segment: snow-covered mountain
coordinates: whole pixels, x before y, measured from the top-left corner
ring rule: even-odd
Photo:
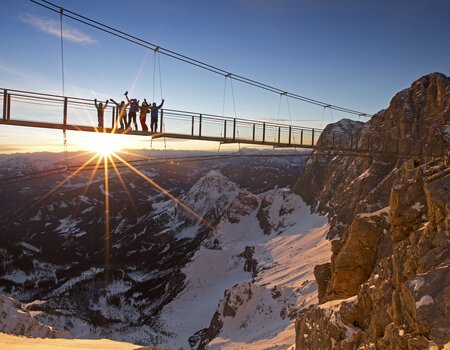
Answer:
[[[37,179],[33,182],[0,188],[3,198],[11,198],[19,191],[24,191],[14,209],[3,203],[5,214],[0,222],[0,292],[26,303],[26,307],[39,321],[80,338],[110,338],[145,345],[158,345],[176,348],[204,347],[208,342],[212,348],[234,348],[238,345],[250,348],[269,348],[268,342],[289,346],[294,343],[293,319],[300,305],[308,305],[316,301],[313,266],[329,259],[329,245],[324,238],[327,227],[323,217],[312,213],[298,196],[289,190],[298,176],[305,158],[241,158],[204,163],[168,164],[147,167],[141,172],[182,202],[177,203],[163,195],[150,184],[128,169],[121,169],[122,180],[111,170],[109,174],[109,245],[105,245],[105,187],[103,173],[93,176],[90,185],[86,186],[92,172],[80,173],[55,191],[49,191],[64,179],[64,173],[49,179]],[[251,296],[235,309],[234,318],[224,310],[249,289]],[[262,332],[255,332],[261,325],[267,328]]]

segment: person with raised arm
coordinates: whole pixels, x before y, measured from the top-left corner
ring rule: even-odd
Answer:
[[[124,94],[127,100],[127,101],[130,106],[128,114],[128,118],[127,127],[131,128],[131,123],[133,122],[136,131],[137,130],[138,130],[136,119],[136,114],[139,110],[140,109],[139,104],[139,100],[135,99],[136,98],[130,99],[129,99],[128,95],[128,91],[127,90]]]
[[[111,98],[110,101],[115,104],[118,111],[118,116],[115,121],[115,124],[116,128],[121,129],[124,129],[129,126],[127,126],[126,113],[126,109],[128,105],[123,101],[120,102],[120,104]],[[118,126],[118,124],[120,124],[120,128]]]
[[[104,112],[107,107],[109,101],[106,101],[104,105],[102,102],[98,103],[96,98],[94,101],[95,102],[95,106],[97,110],[98,122],[98,128],[102,130],[103,130],[104,126]]]
[[[158,110],[161,109],[164,103],[164,99],[162,99],[162,101],[160,105],[158,107],[154,101],[150,107],[151,111],[151,132],[157,132],[158,122]]]

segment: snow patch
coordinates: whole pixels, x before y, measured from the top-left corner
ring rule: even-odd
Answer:
[[[429,295],[423,295],[419,301],[414,304],[416,304],[416,308],[419,308],[428,305],[433,304],[434,302],[433,298]]]

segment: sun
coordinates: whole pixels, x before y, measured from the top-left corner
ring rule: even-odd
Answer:
[[[82,146],[88,150],[97,154],[104,157],[109,156],[116,152],[118,152],[124,147],[124,143],[122,139],[123,135],[116,135],[105,133],[97,132],[89,135],[89,136],[82,140]]]

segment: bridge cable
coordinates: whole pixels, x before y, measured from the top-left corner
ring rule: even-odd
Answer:
[[[232,99],[234,110],[234,116],[237,120],[237,112],[235,98],[233,84],[233,82],[230,78],[230,83]],[[236,132],[238,140],[239,153],[241,152],[240,141],[239,132],[239,128],[237,124],[236,127]]]
[[[60,11],[60,35],[61,57],[61,67],[62,89],[62,93],[64,97],[65,95],[65,87],[64,66],[64,44],[63,35],[63,18],[64,10],[61,6]],[[64,153],[66,169],[68,170],[69,166],[68,151],[67,140],[66,129],[64,126],[63,131],[63,137]],[[65,115],[64,118],[66,117]]]
[[[74,20],[102,31],[140,46],[149,49],[155,50],[155,48],[159,48],[159,52],[174,59],[181,61],[216,74],[223,75],[230,74],[222,69],[203,62],[178,53],[158,46],[149,42],[89,18],[72,11],[65,9],[63,15]],[[301,101],[319,106],[330,106],[330,108],[349,114],[359,115],[371,118],[370,114],[364,113],[351,109],[334,105],[328,104],[324,102],[297,94],[287,92],[290,97]],[[262,89],[275,93],[280,93],[285,92],[278,88],[235,74],[231,78],[237,81]],[[46,0],[28,0],[51,11],[58,12],[58,6]]]
[[[293,124],[293,122],[291,112],[289,101],[289,97],[286,95],[287,108],[288,108],[289,117],[291,125]],[[295,145],[295,135],[296,134],[292,135],[292,137]]]

